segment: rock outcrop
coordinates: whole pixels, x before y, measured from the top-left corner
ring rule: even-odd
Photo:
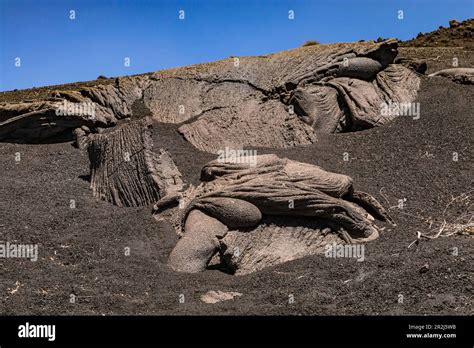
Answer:
[[[202,184],[183,192],[182,197],[175,197],[181,207],[166,209],[172,200],[165,198],[155,205],[155,214],[169,216],[181,238],[170,256],[170,266],[176,270],[191,273],[204,271],[216,252],[220,252],[224,263],[236,274],[249,273],[268,266],[322,251],[325,245],[331,242],[352,243],[368,242],[378,237],[379,233],[373,218],[391,221],[383,207],[370,195],[355,191],[350,177],[325,171],[319,167],[271,155],[263,155],[256,158],[255,165],[243,162],[210,161],[202,170]]]
[[[91,177],[91,186],[94,196],[119,206],[141,206],[154,203],[162,197],[182,189],[181,175],[168,152],[160,149],[157,153],[153,152],[153,145],[151,137],[151,121],[146,118],[138,121],[128,123],[109,133],[88,135],[86,139],[90,162]]]
[[[103,128],[115,126],[122,119],[145,116],[133,110],[145,110],[154,121],[179,124],[179,131],[192,145],[201,150],[214,153],[225,148],[262,147],[279,148],[310,144],[316,141],[318,132],[347,132],[385,124],[395,116],[381,115],[381,104],[391,102],[410,103],[416,96],[420,80],[417,73],[405,64],[394,64],[398,44],[395,39],[377,43],[353,43],[309,46],[264,56],[252,57],[233,57],[217,62],[161,71],[151,74],[118,78],[113,83],[108,82],[71,91],[53,91],[47,99],[15,104],[0,104],[0,140],[43,141],[84,126],[94,133]],[[94,110],[94,115],[84,114],[81,109],[85,104]],[[70,111],[60,116],[56,111],[62,108]]]
[[[451,79],[453,81],[458,83],[467,84],[474,84],[474,68],[449,68],[451,69],[446,69],[438,71],[429,75],[429,77],[438,76],[446,77]]]

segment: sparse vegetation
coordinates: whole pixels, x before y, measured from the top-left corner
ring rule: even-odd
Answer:
[[[321,44],[317,41],[313,40],[309,40],[305,42],[302,46],[303,47],[317,45]]]

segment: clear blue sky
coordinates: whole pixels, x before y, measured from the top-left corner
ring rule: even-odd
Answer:
[[[265,54],[300,46],[304,42],[311,39],[326,43],[393,37],[408,39],[420,32],[432,31],[441,25],[448,26],[448,21],[454,18],[460,20],[474,17],[474,0],[229,0],[163,0],[159,1],[133,0],[0,0],[0,91],[95,79],[98,75],[117,76],[140,73],[220,59],[233,56]],[[397,10],[404,10],[404,20],[397,19]],[[124,57],[130,57],[130,67],[124,67]],[[178,19],[180,9],[185,11],[185,20]],[[294,20],[287,19],[289,10],[294,10]],[[18,56],[21,60],[21,67],[15,67],[15,60]],[[74,20],[69,19],[71,9],[77,14]]]

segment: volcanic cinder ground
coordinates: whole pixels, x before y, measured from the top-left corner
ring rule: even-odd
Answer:
[[[474,105],[474,86],[455,83],[448,78],[422,76],[416,101],[420,106],[420,118],[400,117],[383,126],[355,132],[321,135],[314,144],[279,149],[257,148],[259,154],[271,153],[291,159],[320,166],[326,170],[351,176],[359,190],[372,194],[388,209],[397,226],[377,222],[383,229],[379,238],[365,245],[365,261],[359,262],[354,258],[329,258],[322,255],[312,255],[246,275],[235,276],[214,270],[193,274],[175,272],[167,264],[168,258],[177,241],[177,235],[167,224],[156,221],[151,214],[152,206],[133,208],[118,207],[93,197],[89,185],[89,161],[85,152],[73,147],[70,141],[41,144],[24,144],[5,142],[0,144],[0,240],[12,243],[39,244],[39,259],[35,262],[26,259],[0,258],[0,311],[4,314],[142,314],[176,315],[217,314],[222,315],[279,314],[325,315],[364,314],[473,314],[473,245],[472,232],[416,242],[418,232],[435,235],[443,221],[452,222],[463,215],[472,214]],[[169,150],[186,183],[198,184],[201,166],[217,156],[195,149],[178,131],[178,125],[154,122],[153,146]],[[424,48],[410,47],[400,49],[400,56],[427,59],[429,73],[451,66],[452,57],[457,56],[464,67],[473,67],[474,53],[460,48]],[[200,298],[210,291],[240,293],[230,300],[209,304]],[[0,102],[27,99],[41,90],[0,93]],[[15,161],[19,152],[22,161]]]

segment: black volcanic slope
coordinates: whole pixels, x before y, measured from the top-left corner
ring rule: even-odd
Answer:
[[[168,268],[165,261],[176,242],[176,235],[169,227],[153,220],[150,206],[139,208],[120,208],[93,198],[86,177],[89,173],[89,164],[85,153],[66,143],[32,145],[0,143],[1,184],[0,189],[0,235],[2,240],[39,244],[39,261],[0,258],[0,311],[5,314],[341,314],[468,314],[473,310],[472,268],[473,260],[473,235],[460,235],[421,242],[408,248],[418,232],[435,233],[424,220],[450,221],[472,211],[471,201],[464,199],[451,204],[453,198],[468,193],[473,187],[473,160],[474,102],[472,86],[456,84],[440,77],[423,79],[417,100],[420,104],[421,118],[417,120],[402,116],[382,127],[359,132],[322,136],[312,145],[287,149],[258,151],[319,165],[327,170],[350,175],[360,189],[373,195],[386,206],[391,206],[391,213],[398,226],[387,226],[380,238],[366,245],[366,258],[363,263],[352,259],[332,259],[319,255],[307,257],[245,276],[233,276],[217,271],[208,271],[198,274],[180,274]],[[154,144],[170,151],[187,182],[197,182],[201,166],[216,156],[198,151],[176,131],[176,125],[155,124]],[[201,302],[200,296],[210,290],[235,291],[243,294],[233,300],[212,305]],[[398,199],[406,199],[404,210],[397,208]],[[76,304],[69,303],[71,293],[77,296]],[[288,304],[288,295],[293,293],[295,302]],[[70,209],[70,199],[75,199],[76,209]],[[21,153],[21,162],[15,162],[15,153]],[[344,152],[349,153],[350,161],[343,161]],[[185,295],[185,303],[179,303],[180,293]],[[123,251],[127,246],[131,252],[128,257]],[[458,153],[458,161],[453,161],[453,152]],[[419,272],[426,263],[429,271]],[[403,304],[397,302],[400,295],[404,298]]]

